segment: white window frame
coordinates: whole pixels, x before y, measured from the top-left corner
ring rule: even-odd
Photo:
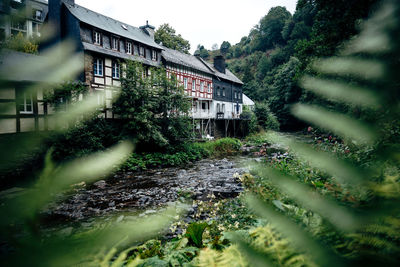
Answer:
[[[202,80],[200,83],[200,92],[204,92],[204,83]]]
[[[94,44],[99,45],[101,45],[101,37],[102,39],[101,35],[102,36],[100,32],[96,31],[94,31]]]
[[[35,10],[35,14],[34,18],[37,20],[42,20],[43,15],[43,11],[38,9]]]
[[[23,103],[20,103],[19,107],[20,107],[19,113],[22,114],[32,114],[34,113],[33,108],[33,99],[32,94],[28,94],[29,98],[28,100],[27,93],[24,92],[23,95]],[[26,108],[30,105],[31,106],[31,110],[30,111]],[[21,107],[23,107],[23,110],[21,110]]]
[[[102,77],[104,76],[104,68],[103,59],[99,58],[95,58],[94,61],[94,67],[93,71],[95,76]]]
[[[153,61],[157,61],[157,52],[154,50],[152,50],[152,59]]]
[[[132,54],[132,43],[128,41],[127,43],[126,41],[126,50],[127,54]]]
[[[208,83],[208,93],[211,93],[211,83]]]
[[[145,57],[145,48],[143,46],[139,46],[139,56],[144,57]]]
[[[113,61],[112,66],[112,78],[115,79],[120,79],[120,64],[117,62]]]
[[[195,92],[196,90],[196,79],[192,79],[192,91]]]
[[[112,50],[120,51],[119,50],[119,38],[115,37],[112,37]]]
[[[104,90],[96,90],[97,98],[97,103],[98,105],[101,109],[104,108],[105,104],[105,94]]]
[[[184,89],[188,89],[188,78],[186,77],[184,77]]]

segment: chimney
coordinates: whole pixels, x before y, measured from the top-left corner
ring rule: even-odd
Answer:
[[[57,43],[61,41],[62,35],[62,6],[63,2],[67,4],[74,5],[76,1],[72,0],[48,0],[48,9],[49,7],[48,16],[48,23],[54,32],[54,35],[52,39],[51,43]]]
[[[140,27],[141,30],[146,34],[153,40],[154,40],[155,31],[155,27],[151,25],[150,26],[147,19],[146,24],[146,25]]]
[[[225,74],[226,72],[225,70],[226,66],[224,57],[221,55],[214,57],[214,67],[220,72]]]

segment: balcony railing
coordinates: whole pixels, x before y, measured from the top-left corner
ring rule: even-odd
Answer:
[[[224,119],[224,112],[218,112],[217,115],[217,119]]]

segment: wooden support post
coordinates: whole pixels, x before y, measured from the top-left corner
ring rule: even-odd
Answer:
[[[234,137],[236,137],[236,121],[234,118],[233,122],[234,132]]]

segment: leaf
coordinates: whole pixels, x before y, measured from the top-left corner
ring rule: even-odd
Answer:
[[[327,110],[316,106],[312,106],[300,104],[296,104],[292,110],[294,115],[300,119],[312,123],[317,126],[333,132],[338,135],[343,137],[352,139],[363,144],[369,144],[373,143],[376,139],[376,132],[372,126],[366,124],[347,116],[333,112]]]

